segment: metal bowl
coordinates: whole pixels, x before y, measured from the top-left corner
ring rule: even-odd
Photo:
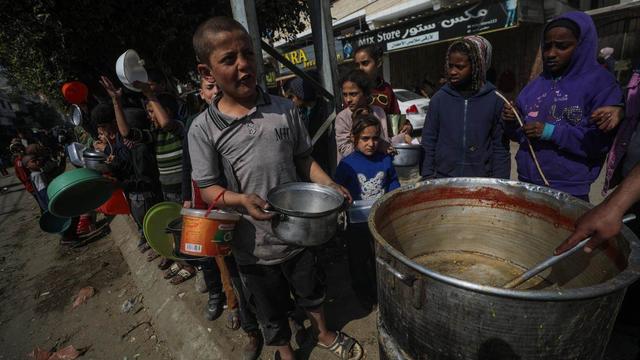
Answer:
[[[106,164],[106,155],[102,152],[94,150],[88,149],[83,152],[83,161],[86,168],[90,169],[95,170],[103,174],[110,172],[110,168],[108,164]]]
[[[400,167],[411,167],[416,166],[419,164],[421,157],[422,146],[417,144],[406,144],[403,143],[399,144],[394,144],[393,146],[397,153],[393,159],[393,165]]]
[[[327,242],[335,235],[340,221],[345,225],[343,208],[346,202],[342,194],[332,188],[317,184],[296,182],[281,185],[271,190],[267,196],[267,200],[276,214],[271,223],[272,230],[277,237],[287,243],[299,246],[316,246]]]
[[[281,185],[271,190],[267,195],[267,202],[272,206],[275,211],[286,215],[304,217],[321,217],[338,211],[345,205],[345,199],[343,195],[336,190],[330,187],[312,183],[298,182],[294,182]]]

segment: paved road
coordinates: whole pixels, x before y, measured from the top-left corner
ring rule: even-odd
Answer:
[[[73,345],[76,349],[86,349],[85,359],[170,359],[171,355],[148,321],[149,315],[119,251],[114,245],[110,235],[82,248],[72,249],[59,245],[59,236],[44,233],[39,229],[38,220],[40,215],[35,201],[24,189],[14,176],[0,178],[0,188],[4,188],[0,194],[0,284],[0,359],[23,359],[36,347],[47,350]],[[85,286],[93,286],[97,293],[84,304],[75,309],[71,306],[78,291]],[[138,298],[134,308],[128,313],[122,313],[121,307],[125,300]]]

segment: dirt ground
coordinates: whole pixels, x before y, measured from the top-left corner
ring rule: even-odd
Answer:
[[[59,236],[43,233],[38,226],[39,212],[35,201],[24,189],[14,176],[0,178],[0,228],[3,232],[0,236],[0,359],[25,359],[30,352],[37,347],[45,350],[58,349],[70,345],[85,352],[83,359],[172,359],[170,353],[162,340],[156,335],[149,316],[120,252],[108,235],[86,246],[75,249],[59,245]],[[73,299],[80,289],[87,286],[95,288],[95,295],[77,308],[72,310]],[[127,314],[122,311],[122,304],[129,299],[136,299],[133,307]]]

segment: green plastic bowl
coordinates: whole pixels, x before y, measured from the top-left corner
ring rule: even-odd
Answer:
[[[54,179],[49,185],[47,191],[49,199],[49,212],[59,217],[65,217],[69,218],[78,216],[84,214],[97,208],[106,202],[111,196],[114,189],[114,184],[108,179],[104,177],[98,172],[94,170],[84,168],[80,168],[65,172]]]
[[[45,211],[41,216],[39,222],[40,227],[44,232],[51,233],[61,233],[65,231],[70,227],[72,220],[71,218],[57,217],[59,216],[54,215],[48,211]]]
[[[161,202],[150,208],[145,215],[143,221],[143,231],[149,245],[159,254],[164,257],[171,259],[177,259],[174,248],[174,238],[170,231],[167,230],[168,225],[177,218],[181,217],[180,212],[182,208],[179,204],[172,202]]]

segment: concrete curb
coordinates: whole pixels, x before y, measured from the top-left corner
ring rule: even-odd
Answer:
[[[207,295],[194,292],[194,281],[188,281],[177,286],[172,285],[162,278],[162,272],[157,268],[158,260],[147,262],[145,254],[141,254],[137,249],[138,236],[137,227],[131,218],[124,216],[117,216],[111,224],[113,239],[120,250],[131,271],[135,282],[144,297],[144,303],[151,317],[154,327],[166,342],[173,355],[177,359],[193,360],[204,359],[235,359],[240,358],[240,354],[233,355],[234,351],[242,347],[243,335],[242,331],[231,331],[224,326],[225,313],[220,319],[210,323],[203,318]]]

